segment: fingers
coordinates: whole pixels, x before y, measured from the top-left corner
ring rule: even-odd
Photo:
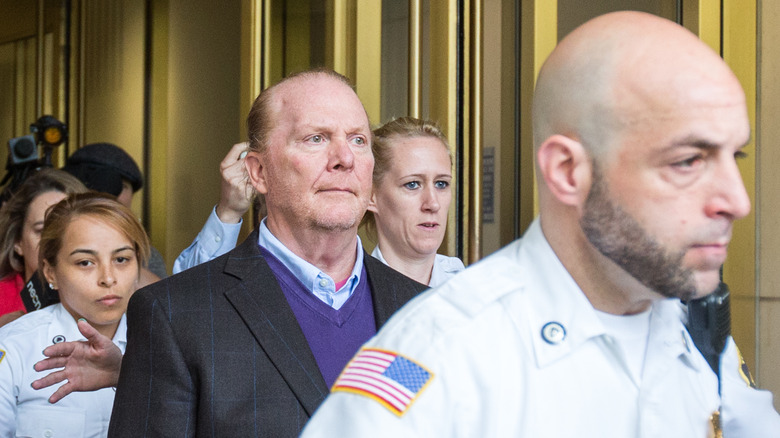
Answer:
[[[62,357],[69,356],[73,352],[77,345],[78,341],[72,341],[70,342],[65,342],[52,345],[43,350],[44,355],[50,358]]]
[[[67,379],[65,371],[58,371],[49,374],[43,377],[32,382],[31,387],[37,390],[48,387],[63,381]]]
[[[78,328],[81,333],[88,341],[92,342],[98,339],[97,336],[100,333],[88,323],[85,319],[82,318],[77,321]]]
[[[236,144],[232,146],[228,153],[223,160],[221,164],[221,168],[224,169],[230,166],[235,164],[239,161],[243,159],[245,156],[244,152],[248,150],[249,144],[248,142],[242,142]],[[241,167],[243,167],[243,163],[241,163]]]
[[[66,366],[68,360],[68,356],[55,356],[42,360],[38,362],[34,365],[34,369],[39,372],[58,368],[62,368]]]
[[[64,398],[64,397],[73,392],[73,385],[69,382],[60,387],[49,397],[48,401],[53,404]]]

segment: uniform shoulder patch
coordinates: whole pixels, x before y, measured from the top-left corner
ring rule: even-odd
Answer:
[[[1,364],[6,354],[6,352],[4,350],[0,349],[0,362]]]
[[[739,372],[740,376],[746,384],[748,386],[755,389],[757,387],[753,378],[745,361],[738,348],[735,346],[737,354],[739,361]]]
[[[380,403],[397,416],[402,416],[425,389],[435,375],[418,363],[400,354],[385,350],[373,348],[362,348],[358,353],[348,364],[336,381],[332,389],[333,392],[348,392],[368,397]]]

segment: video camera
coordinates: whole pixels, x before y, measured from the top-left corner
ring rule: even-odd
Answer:
[[[34,170],[47,167],[52,167],[52,151],[67,140],[68,136],[66,125],[51,115],[45,115],[29,126],[31,134],[10,139],[8,143],[9,151],[6,167],[7,172],[0,183],[1,187],[11,180],[0,195],[0,204],[6,201]],[[42,157],[39,152],[38,145],[42,146]]]

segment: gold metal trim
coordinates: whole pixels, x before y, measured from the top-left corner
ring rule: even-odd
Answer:
[[[38,3],[37,17],[38,21],[37,25],[36,48],[36,90],[35,111],[36,117],[39,117],[43,112],[44,77],[44,55],[45,49],[44,40],[45,34],[44,30],[45,22],[45,0],[39,0]]]
[[[382,39],[382,10],[381,3],[374,0],[357,0],[355,22],[359,24],[355,29],[355,75],[354,79],[357,93],[365,108],[371,122],[376,123],[381,122],[381,71],[382,59],[381,55]]]
[[[409,0],[409,23],[408,48],[409,52],[408,71],[408,115],[412,117],[421,118],[422,94],[422,78],[421,74],[422,56],[422,13],[421,0]]]
[[[272,52],[271,48],[272,32],[272,9],[271,0],[254,0],[253,3],[257,4],[258,11],[262,11],[262,15],[253,20],[254,27],[253,32],[255,35],[252,40],[257,44],[257,48],[252,52],[253,64],[256,69],[256,80],[253,81],[252,100],[265,88],[271,85],[272,78],[271,73],[271,60]]]
[[[742,346],[743,351],[755,353],[745,355],[746,362],[756,371],[758,348],[756,341],[756,267],[759,262],[757,258],[757,229],[760,225],[758,214],[753,210],[747,217],[734,223],[732,239],[728,249],[730,254],[723,268],[724,279],[732,292],[732,306],[737,302],[750,303],[750,309],[743,305],[740,312],[734,312],[732,322],[733,334],[737,344]],[[745,93],[751,132],[756,132],[756,79],[757,65],[756,58],[757,0],[722,0],[722,55],[739,80]],[[752,205],[756,205],[756,150],[755,137],[742,149],[748,156],[738,163],[745,187]]]
[[[86,17],[87,13],[86,8],[86,0],[79,1],[79,38],[78,42],[79,46],[78,72],[77,75],[78,79],[77,101],[78,123],[78,141],[83,142],[85,137],[86,123],[85,124],[86,114],[86,87],[85,83],[86,73],[86,67],[85,63],[86,53]]]
[[[450,140],[451,152],[455,155],[456,151],[455,147],[457,111],[457,37],[457,0],[431,2],[429,14],[436,20],[430,20],[430,64],[428,100],[429,104],[428,114],[424,116],[438,122],[443,131]],[[465,237],[456,235],[456,220],[466,220],[466,212],[461,212],[460,217],[456,218],[455,208],[451,208],[448,217],[448,225],[443,244],[440,251],[454,256],[457,240]],[[455,181],[456,189],[461,185],[467,188],[467,182],[465,177],[463,181]]]
[[[481,256],[482,214],[482,91],[483,63],[482,55],[483,33],[483,0],[470,0],[470,21],[469,44],[470,49],[469,66],[469,152],[470,157],[469,174],[469,191],[468,254],[467,258],[469,263],[473,263],[479,260]]]
[[[721,19],[721,7],[720,0],[682,0],[682,25],[694,33],[714,50],[719,54],[721,51],[721,27],[720,23]]]
[[[328,32],[329,37],[326,46],[326,60],[333,70],[349,77],[351,77],[348,64],[348,55],[347,50],[349,29],[347,17],[348,9],[348,0],[328,0],[327,14]]]
[[[518,122],[520,126],[520,167],[518,176],[520,191],[520,216],[518,233],[523,233],[538,213],[538,195],[535,189],[536,185],[534,162],[534,151],[531,118],[532,99],[536,78],[543,63],[557,44],[557,0],[524,0],[522,4],[521,19],[521,58],[525,60],[521,64],[520,116]]]

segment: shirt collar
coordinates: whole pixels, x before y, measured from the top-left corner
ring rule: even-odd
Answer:
[[[311,292],[321,300],[335,309],[339,309],[358,287],[362,270],[364,254],[360,237],[357,235],[357,253],[356,262],[346,283],[336,292],[335,287],[335,280],[310,263],[295,254],[273,235],[267,227],[265,218],[260,223],[258,238],[258,244],[267,250],[273,255]]]
[[[80,332],[77,325],[77,322],[61,303],[54,305],[53,314],[53,320],[48,329],[48,337],[50,342],[55,343],[71,341],[86,341],[86,339]],[[124,355],[127,341],[126,336],[126,314],[123,314],[121,318],[115,334],[112,340],[114,344],[118,346]]]
[[[572,352],[582,344],[594,338],[606,336],[606,331],[593,306],[560,261],[546,239],[537,217],[521,240],[523,245],[514,244],[515,257],[520,261],[520,265],[533,268],[521,273],[522,283],[531,290],[542,291],[527,295],[534,303],[535,314],[527,316],[528,321],[515,321],[518,326],[531,323],[533,332],[538,334],[533,337],[534,349],[538,366],[543,367]],[[690,356],[692,343],[682,322],[683,315],[680,301],[676,299],[662,299],[654,302],[652,306],[650,325],[650,342],[659,343],[664,346],[663,350],[670,356]],[[559,324],[565,331],[565,338],[561,343],[545,341],[544,328],[548,323]],[[687,358],[689,362],[695,362],[691,358]]]

